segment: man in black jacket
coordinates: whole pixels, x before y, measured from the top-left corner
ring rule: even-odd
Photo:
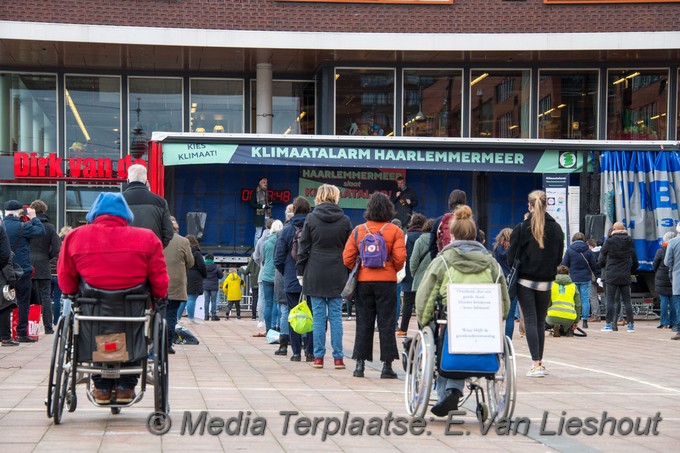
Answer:
[[[52,272],[51,274],[50,260],[57,257],[60,250],[61,242],[54,226],[49,222],[49,218],[46,214],[48,207],[44,201],[40,200],[36,200],[31,203],[30,207],[34,209],[36,213],[36,217],[40,220],[45,230],[45,235],[33,238],[30,244],[30,256],[31,262],[35,270],[33,277],[33,290],[37,291],[37,295],[42,305],[42,315],[45,334],[52,334],[53,330],[52,325],[54,316],[52,311],[51,282]]]
[[[169,210],[166,200],[150,191],[147,185],[147,169],[142,165],[136,164],[129,167],[128,172],[128,185],[122,194],[134,216],[134,218],[130,226],[140,227],[152,230],[161,241],[164,248],[169,244],[173,237],[174,232]]]
[[[8,300],[0,294],[0,338],[2,346],[17,346],[19,343],[13,340],[11,336],[11,325],[10,327],[11,311],[16,305],[15,299]],[[4,227],[0,222],[0,269],[4,268],[9,262],[11,255],[11,249],[8,237]],[[9,285],[5,285],[0,290],[9,292],[10,290]]]
[[[392,195],[391,200],[395,207],[396,213],[395,218],[399,219],[405,230],[408,225],[414,208],[418,205],[418,200],[415,192],[413,189],[406,186],[406,181],[402,175],[398,175],[396,179],[397,185],[397,191]]]
[[[606,324],[601,330],[608,332],[616,329],[617,315],[617,295],[620,295],[626,310],[626,316],[628,323],[628,332],[634,332],[633,312],[630,293],[631,275],[638,269],[638,259],[634,247],[633,240],[628,234],[624,226],[620,221],[613,224],[612,235],[604,242],[598,260],[600,267],[604,269],[606,308]]]

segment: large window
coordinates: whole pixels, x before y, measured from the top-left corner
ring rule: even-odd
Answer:
[[[10,154],[14,152],[36,153],[40,155],[57,152],[56,75],[47,75],[0,73],[0,117],[4,123],[0,125],[0,154]]]
[[[627,69],[625,70],[609,70],[608,78],[607,138],[614,140],[667,140],[668,70],[643,70]]]
[[[470,81],[471,110],[470,117],[470,133],[472,137],[497,138],[529,138],[529,112],[530,84],[531,72],[527,70],[502,71],[498,70],[472,70]]]
[[[79,158],[88,157],[99,158],[103,157],[118,160],[121,156],[120,132],[121,124],[121,103],[120,78],[108,76],[78,76],[66,75],[65,80],[65,103],[66,145],[68,158]]]
[[[65,225],[76,227],[86,224],[85,217],[87,213],[100,193],[107,192],[120,192],[120,186],[114,186],[109,187],[105,186],[89,187],[68,186],[66,194],[66,218]]]
[[[451,137],[461,137],[461,86],[462,76],[461,71],[427,70],[404,70],[403,101],[403,135],[408,136]]]
[[[538,137],[548,139],[597,139],[598,71],[543,71],[539,72],[539,103],[537,112],[538,126]]]
[[[165,78],[131,77],[129,81],[129,127],[128,131],[130,138],[131,153],[135,154],[133,149],[136,144],[143,145],[150,139],[152,131],[182,132],[183,128],[182,115],[183,111],[182,78]]]
[[[242,79],[204,79],[192,78],[191,83],[191,127],[190,132],[244,133],[244,84]]]
[[[272,134],[315,134],[315,83],[311,81],[272,81]],[[251,84],[251,132],[256,133],[257,82],[253,80]]]
[[[394,107],[395,77],[394,70],[337,68],[335,75],[335,131],[337,135],[392,135],[394,130]]]

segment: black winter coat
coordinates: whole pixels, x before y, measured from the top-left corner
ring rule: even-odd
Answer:
[[[307,216],[301,233],[298,254],[296,273],[303,276],[303,293],[309,296],[318,297],[339,298],[348,277],[348,271],[343,262],[342,254],[348,238],[352,230],[351,222],[338,205],[333,203],[323,203],[316,207],[312,213]]]
[[[0,224],[0,269],[4,268],[4,266],[8,264],[12,253],[10,244],[4,225]],[[16,304],[15,300],[7,301],[4,297],[0,297],[0,310],[4,310],[6,308],[15,306]]]
[[[394,205],[396,214],[395,217],[401,221],[403,229],[407,228],[413,210],[418,204],[418,200],[415,191],[406,186],[404,190],[396,189],[393,196],[392,195],[391,200]],[[402,204],[400,200],[406,200],[410,200],[411,204]],[[397,198],[396,194],[397,192],[401,192]]]
[[[408,231],[406,239],[406,249],[407,255],[405,267],[405,275],[401,283],[401,287],[404,292],[415,292],[412,288],[413,279],[413,275],[411,273],[409,264],[413,251],[416,240],[422,235],[421,231],[413,230],[415,231]]]
[[[576,283],[591,282],[591,269],[593,274],[597,275],[599,270],[595,256],[586,243],[580,240],[572,243],[567,249],[561,263],[569,268],[569,272],[572,282]]]
[[[215,291],[219,290],[219,281],[223,276],[223,272],[214,262],[210,261],[211,262],[205,262],[206,273],[206,277],[203,281],[203,291]]]
[[[152,230],[161,241],[164,248],[169,244],[173,237],[174,233],[169,210],[166,200],[150,191],[145,184],[138,182],[131,182],[122,193],[126,201],[134,216],[133,222],[129,225]]]
[[[545,212],[544,243],[544,249],[540,248],[531,231],[531,213],[529,218],[516,226],[511,234],[507,257],[508,264],[514,263],[515,257],[519,256],[521,262],[518,277],[532,281],[543,282],[549,282],[554,281],[557,274],[557,267],[560,263],[563,255],[564,245],[564,234],[559,224],[549,214]],[[521,232],[521,244],[520,241],[520,230]]]
[[[203,281],[207,276],[206,264],[200,251],[196,248],[192,247],[192,252],[195,264],[187,270],[187,295],[198,295],[203,294],[204,288]]]
[[[30,255],[31,263],[35,270],[35,274],[32,279],[51,279],[52,274],[50,260],[57,257],[59,253],[61,245],[61,241],[57,234],[54,226],[49,221],[47,214],[40,214],[36,216],[41,222],[45,230],[45,235],[32,238],[30,242]]]
[[[605,283],[619,285],[631,285],[631,276],[638,268],[638,259],[634,247],[633,239],[625,231],[621,233],[613,233],[604,243],[600,252],[599,260],[599,264],[605,271],[604,275]]]
[[[664,246],[657,251],[653,260],[653,269],[655,273],[655,289],[658,294],[666,296],[672,296],[672,283],[670,276],[669,268],[664,264],[664,260],[667,248],[667,246]]]
[[[296,214],[284,228],[277,235],[274,253],[274,263],[276,268],[283,276],[284,281],[283,290],[287,293],[299,293],[303,290],[297,279],[296,270],[296,264],[291,255],[292,244],[295,234],[295,227],[303,228],[307,214]]]

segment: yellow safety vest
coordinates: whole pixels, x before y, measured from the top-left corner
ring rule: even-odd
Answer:
[[[567,285],[561,285],[555,282],[553,282],[551,293],[552,303],[548,310],[547,315],[550,316],[574,321],[577,317],[574,300],[576,292],[576,285],[572,283]]]

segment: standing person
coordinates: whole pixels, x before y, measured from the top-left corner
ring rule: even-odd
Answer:
[[[28,316],[30,305],[32,286],[31,282],[32,266],[30,259],[30,241],[34,238],[44,236],[45,232],[43,224],[36,216],[35,209],[28,207],[25,211],[23,205],[16,200],[9,200],[4,204],[5,212],[4,226],[14,255],[13,259],[16,264],[20,265],[24,273],[18,280],[16,284],[16,296],[18,307],[18,313],[17,338],[19,342],[31,343],[36,341],[28,335]]]
[[[53,324],[56,325],[61,315],[61,300],[62,292],[58,284],[57,271],[58,256],[50,260],[51,278],[51,287],[53,303]],[[60,240],[60,245],[63,241],[65,236],[71,232],[73,228],[69,226],[63,226],[58,235]]]
[[[511,269],[511,264],[508,263],[507,254],[510,242],[510,237],[512,232],[512,228],[504,228],[499,233],[496,238],[493,248],[492,254],[501,267],[501,268],[506,279]],[[517,309],[518,301],[517,297],[514,297],[510,303],[509,314],[505,321],[505,336],[512,339],[514,333],[515,315]]]
[[[600,302],[599,293],[600,287],[598,283],[602,274],[599,265],[594,269],[596,280],[591,282],[589,297],[591,314],[589,322],[601,322]],[[590,250],[593,254],[596,263],[597,263],[601,249],[597,244],[595,240],[591,238],[587,242]]]
[[[129,226],[133,216],[123,196],[119,193],[101,193],[96,199],[86,217],[88,224],[75,229],[65,237],[58,263],[58,277],[61,287],[65,294],[77,294],[81,280],[97,289],[108,290],[119,290],[133,287],[148,281],[152,298],[163,299],[167,296],[168,284],[168,277],[161,241],[149,230]],[[135,397],[135,388],[139,375],[122,375],[118,380],[103,378],[95,373],[92,378],[95,387],[91,394],[99,405],[111,403],[113,387],[117,385],[115,402],[122,404],[130,403]]]
[[[197,239],[195,235],[189,234],[185,237],[189,242],[194,260],[194,265],[187,270],[187,302],[180,304],[177,315],[178,320],[181,319],[183,312],[186,306],[187,317],[189,321],[194,324],[200,323],[195,317],[195,306],[198,296],[203,293],[203,282],[207,275],[206,265]]]
[[[431,258],[434,259],[442,248],[446,246],[450,242],[449,223],[453,213],[458,206],[462,205],[466,205],[466,192],[455,188],[449,195],[448,204],[449,211],[443,215],[435,219],[430,236],[430,242],[429,247]],[[481,243],[483,241],[479,230],[477,230],[476,240]],[[473,221],[475,220],[473,216]]]
[[[242,289],[245,285],[244,282],[237,273],[237,269],[233,267],[229,269],[227,276],[222,284],[222,290],[226,297],[227,305],[225,319],[229,321],[231,309],[234,305],[236,306],[237,320],[241,320],[241,311],[240,304],[242,297]]]
[[[265,220],[271,217],[271,206],[272,204],[269,196],[268,187],[268,179],[265,177],[259,177],[258,184],[251,198],[251,206],[255,209],[254,222],[255,229],[254,242],[254,246],[256,246],[258,241],[262,235],[265,222]]]
[[[590,298],[589,293],[595,272],[598,267],[595,257],[585,241],[585,234],[578,232],[573,235],[571,244],[567,249],[561,263],[569,269],[571,281],[577,286],[580,297],[582,309],[581,314],[583,328],[588,328],[588,320],[590,316]]]
[[[207,321],[210,319],[213,321],[219,321],[220,319],[217,314],[218,291],[220,290],[219,281],[223,276],[222,270],[215,264],[213,254],[209,254],[205,257],[206,273],[206,277],[203,281],[204,301],[204,320]]]
[[[570,269],[563,265],[558,266],[556,280],[552,283],[551,296],[551,303],[548,309],[546,319],[546,328],[550,327],[553,331],[553,337],[568,336],[573,336],[573,330],[578,326],[578,319],[581,315],[581,299],[578,287],[570,277]]]
[[[447,298],[448,283],[461,283],[452,280],[454,275],[465,275],[465,282],[491,283],[499,282],[501,292],[501,314],[504,319],[509,314],[509,299],[506,282],[502,271],[490,253],[477,239],[476,225],[472,217],[472,211],[468,206],[464,205],[457,208],[449,225],[452,241],[428,267],[424,275],[416,296],[416,311],[419,324],[424,326],[436,321],[434,315],[437,297]],[[437,376],[437,384],[438,402],[430,409],[435,416],[446,416],[450,411],[457,410],[459,401],[463,394],[465,382],[463,379],[451,379]],[[451,268],[457,272],[450,272]],[[440,334],[444,334],[443,329]]]
[[[563,255],[564,241],[564,234],[558,223],[546,211],[547,202],[545,192],[537,190],[530,193],[528,197],[529,214],[526,220],[516,226],[511,235],[507,258],[507,263],[513,263],[518,256],[521,263],[518,274],[517,297],[524,319],[527,343],[534,364],[527,374],[528,377],[543,377],[549,374],[543,364],[545,320],[551,297],[551,287],[557,273],[557,268]]]
[[[429,242],[434,219],[428,218],[423,225],[421,232],[421,236],[416,240],[409,262],[410,271],[413,276],[412,289],[416,293],[426,269],[429,265],[431,261],[431,257],[429,251]],[[408,327],[408,321],[410,321],[410,313],[405,326]]]
[[[274,264],[276,268],[283,276],[283,289],[286,295],[288,310],[292,309],[299,304],[302,288],[297,278],[296,269],[296,263],[291,254],[297,228],[302,228],[311,209],[308,201],[303,197],[297,196],[293,203],[293,216],[290,221],[278,235],[274,253]],[[297,333],[289,325],[289,336],[292,352],[291,361],[301,361],[302,340],[301,335]],[[313,335],[311,331],[305,334],[305,348],[306,362],[314,361],[313,350]]]
[[[676,232],[668,232],[664,234],[661,246],[657,251],[653,260],[653,269],[655,273],[655,289],[660,298],[660,322],[657,328],[670,328],[672,324],[671,320],[675,318],[675,310],[672,310],[672,299],[673,291],[669,268],[664,263],[664,261],[669,241],[676,236]]]
[[[620,296],[626,311],[626,315],[628,323],[627,330],[630,333],[634,332],[634,322],[630,291],[631,275],[638,269],[638,259],[634,247],[633,239],[628,234],[622,222],[616,222],[613,226],[612,234],[605,242],[602,247],[599,258],[599,265],[605,269],[606,317],[606,324],[601,330],[606,332],[613,331],[612,324],[617,322],[617,296]],[[668,252],[665,259],[668,260]]]
[[[396,213],[395,217],[400,220],[401,224],[405,226],[409,225],[409,224],[413,209],[418,206],[418,200],[415,191],[411,188],[407,187],[406,180],[401,174],[396,177],[397,189],[392,196],[391,201],[395,207]]]
[[[374,326],[377,318],[380,346],[380,359],[383,363],[381,379],[396,379],[397,375],[392,368],[392,363],[398,356],[394,328],[396,320],[395,314],[397,271],[405,265],[406,251],[403,231],[389,221],[394,217],[394,207],[386,195],[376,191],[369,199],[364,216],[366,222],[356,227],[348,239],[343,252],[343,260],[346,267],[351,270],[357,261],[364,255],[359,249],[361,242],[369,233],[374,235],[379,233],[384,239],[388,260],[379,268],[365,267],[364,263],[360,264],[356,294],[356,331],[353,357],[356,361],[355,377],[364,377],[365,361],[373,361],[373,346]]]
[[[401,282],[401,288],[403,292],[403,304],[401,324],[395,336],[402,337],[407,336],[408,327],[413,311],[415,303],[415,297],[416,289],[413,285],[413,277],[410,267],[410,262],[415,246],[415,244],[422,234],[423,225],[427,219],[424,215],[417,213],[412,215],[407,229],[406,240],[406,254],[405,275]]]
[[[243,273],[244,277],[246,275],[250,276],[251,302],[251,316],[252,320],[257,319],[257,315],[258,311],[257,303],[259,296],[259,285],[258,281],[259,279],[260,267],[251,256],[248,261],[245,271]],[[255,335],[258,336],[265,336],[263,335]]]
[[[278,233],[283,229],[283,224],[279,219],[272,223],[270,230],[270,234],[264,244],[261,255],[262,269],[261,267],[260,276],[262,283],[261,288],[262,290],[260,294],[263,299],[263,311],[266,330],[269,331],[274,325],[273,308],[276,303],[275,298],[275,280],[274,251]],[[279,348],[282,353],[276,355],[287,355],[288,331],[284,335],[281,331],[279,342]]]
[[[147,169],[144,165],[135,164],[128,167],[128,185],[122,193],[130,209],[134,215],[133,226],[145,228],[152,230],[161,241],[166,248],[173,238],[174,231],[170,213],[166,200],[150,191],[148,187],[147,173]]]
[[[167,325],[169,330],[168,340],[172,345],[176,337],[175,331],[177,322],[177,314],[181,303],[188,301],[187,286],[187,270],[194,265],[194,259],[189,240],[178,234],[179,227],[174,217],[171,217],[171,222],[175,232],[173,238],[164,250],[169,281],[168,294],[168,304],[166,314]],[[170,345],[169,353],[174,353],[174,349]]]
[[[12,340],[11,325],[11,312],[16,305],[16,298],[10,301],[0,296],[0,340],[3,347],[18,346],[19,342]],[[4,268],[9,262],[11,255],[11,248],[7,234],[4,225],[0,222],[0,269]],[[10,290],[10,288],[1,287],[0,291]]]
[[[46,214],[48,207],[44,201],[40,200],[36,200],[31,203],[30,207],[35,210],[36,216],[42,224],[46,234],[31,239],[30,244],[30,259],[34,269],[33,282],[32,290],[37,291],[37,295],[42,305],[42,315],[45,334],[53,334],[52,322],[54,318],[52,308],[51,285],[51,279],[52,275],[50,265],[50,261],[58,257],[59,252],[61,245],[61,241],[56,232],[54,225],[49,222],[49,218]]]
[[[342,338],[343,334],[342,315],[342,300],[340,296],[348,277],[348,272],[343,263],[342,254],[347,239],[352,229],[351,222],[338,205],[340,192],[336,185],[322,184],[317,190],[314,210],[305,220],[300,237],[296,270],[298,279],[302,285],[302,292],[311,298],[312,306],[314,357],[313,368],[323,368],[326,345],[326,325],[330,325],[331,343],[335,369],[344,369]]]
[[[664,260],[664,264],[670,269],[672,284],[671,309],[670,308],[671,316],[670,323],[675,329],[676,334],[670,339],[675,340],[680,340],[680,236],[677,236],[669,241]],[[680,233],[680,223],[675,229]]]

